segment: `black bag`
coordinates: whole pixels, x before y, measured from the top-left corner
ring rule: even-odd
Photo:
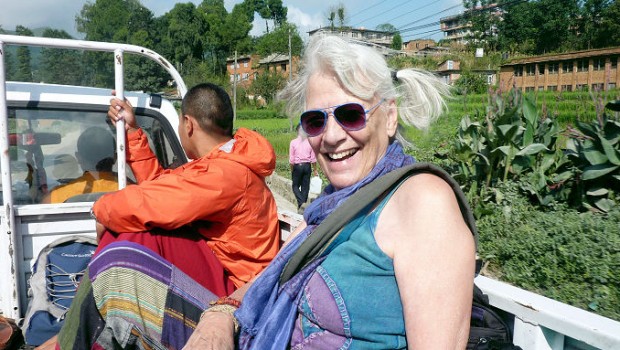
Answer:
[[[487,297],[474,283],[472,310],[470,325],[470,331],[466,350],[520,350],[520,347],[513,345],[511,329],[501,316],[502,311],[490,305]]]
[[[409,166],[397,169],[381,177],[360,189],[329,215],[301,245],[289,260],[282,272],[280,278],[280,285],[286,282],[321,254],[338,235],[340,231],[358,212],[409,177],[415,174],[424,173],[430,173],[440,177],[448,183],[455,193],[463,218],[474,236],[477,245],[477,232],[474,219],[466,199],[459,186],[454,179],[442,169],[429,163],[415,163]],[[488,297],[474,284],[472,308],[472,317],[470,323],[470,331],[467,350],[516,350],[521,348],[512,344],[512,333],[509,327],[499,314],[501,311],[491,306],[488,301]]]

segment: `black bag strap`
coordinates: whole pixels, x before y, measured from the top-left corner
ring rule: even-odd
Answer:
[[[452,177],[442,169],[430,163],[416,163],[397,169],[373,181],[360,189],[346,200],[341,206],[337,208],[315,228],[314,232],[303,242],[286,264],[280,276],[280,286],[286,282],[324,252],[324,251],[337,236],[341,229],[363,209],[378,198],[393,189],[410,176],[422,173],[431,173],[441,178],[449,184],[456,196],[463,217],[474,237],[477,245],[477,231],[475,225],[475,221],[465,196],[460,187]]]

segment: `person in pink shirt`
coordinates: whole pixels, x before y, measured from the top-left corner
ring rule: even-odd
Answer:
[[[296,128],[297,133],[297,137],[290,142],[289,153],[289,160],[292,176],[292,188],[297,201],[298,209],[300,209],[307,200],[310,186],[310,179],[313,172],[318,175],[316,168],[316,160],[315,155],[305,135],[298,124]]]

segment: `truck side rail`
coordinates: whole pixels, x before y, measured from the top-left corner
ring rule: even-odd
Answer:
[[[571,306],[537,294],[479,275],[476,279],[476,283],[484,293],[488,295],[490,304],[514,316],[514,332],[513,343],[525,349],[531,350],[580,349],[620,349],[620,322]]]

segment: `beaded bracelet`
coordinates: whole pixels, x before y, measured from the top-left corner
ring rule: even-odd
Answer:
[[[230,305],[236,307],[234,308],[238,308],[241,306],[241,302],[239,300],[226,296],[218,299],[209,303],[209,305],[213,306],[218,305]]]
[[[228,314],[231,316],[234,324],[234,329],[235,335],[239,330],[239,325],[238,321],[234,315],[234,313],[239,307],[231,304],[236,302],[237,305],[241,305],[239,301],[228,297],[224,297],[210,303],[211,306],[201,313],[200,320],[201,320],[207,312],[220,312]]]

